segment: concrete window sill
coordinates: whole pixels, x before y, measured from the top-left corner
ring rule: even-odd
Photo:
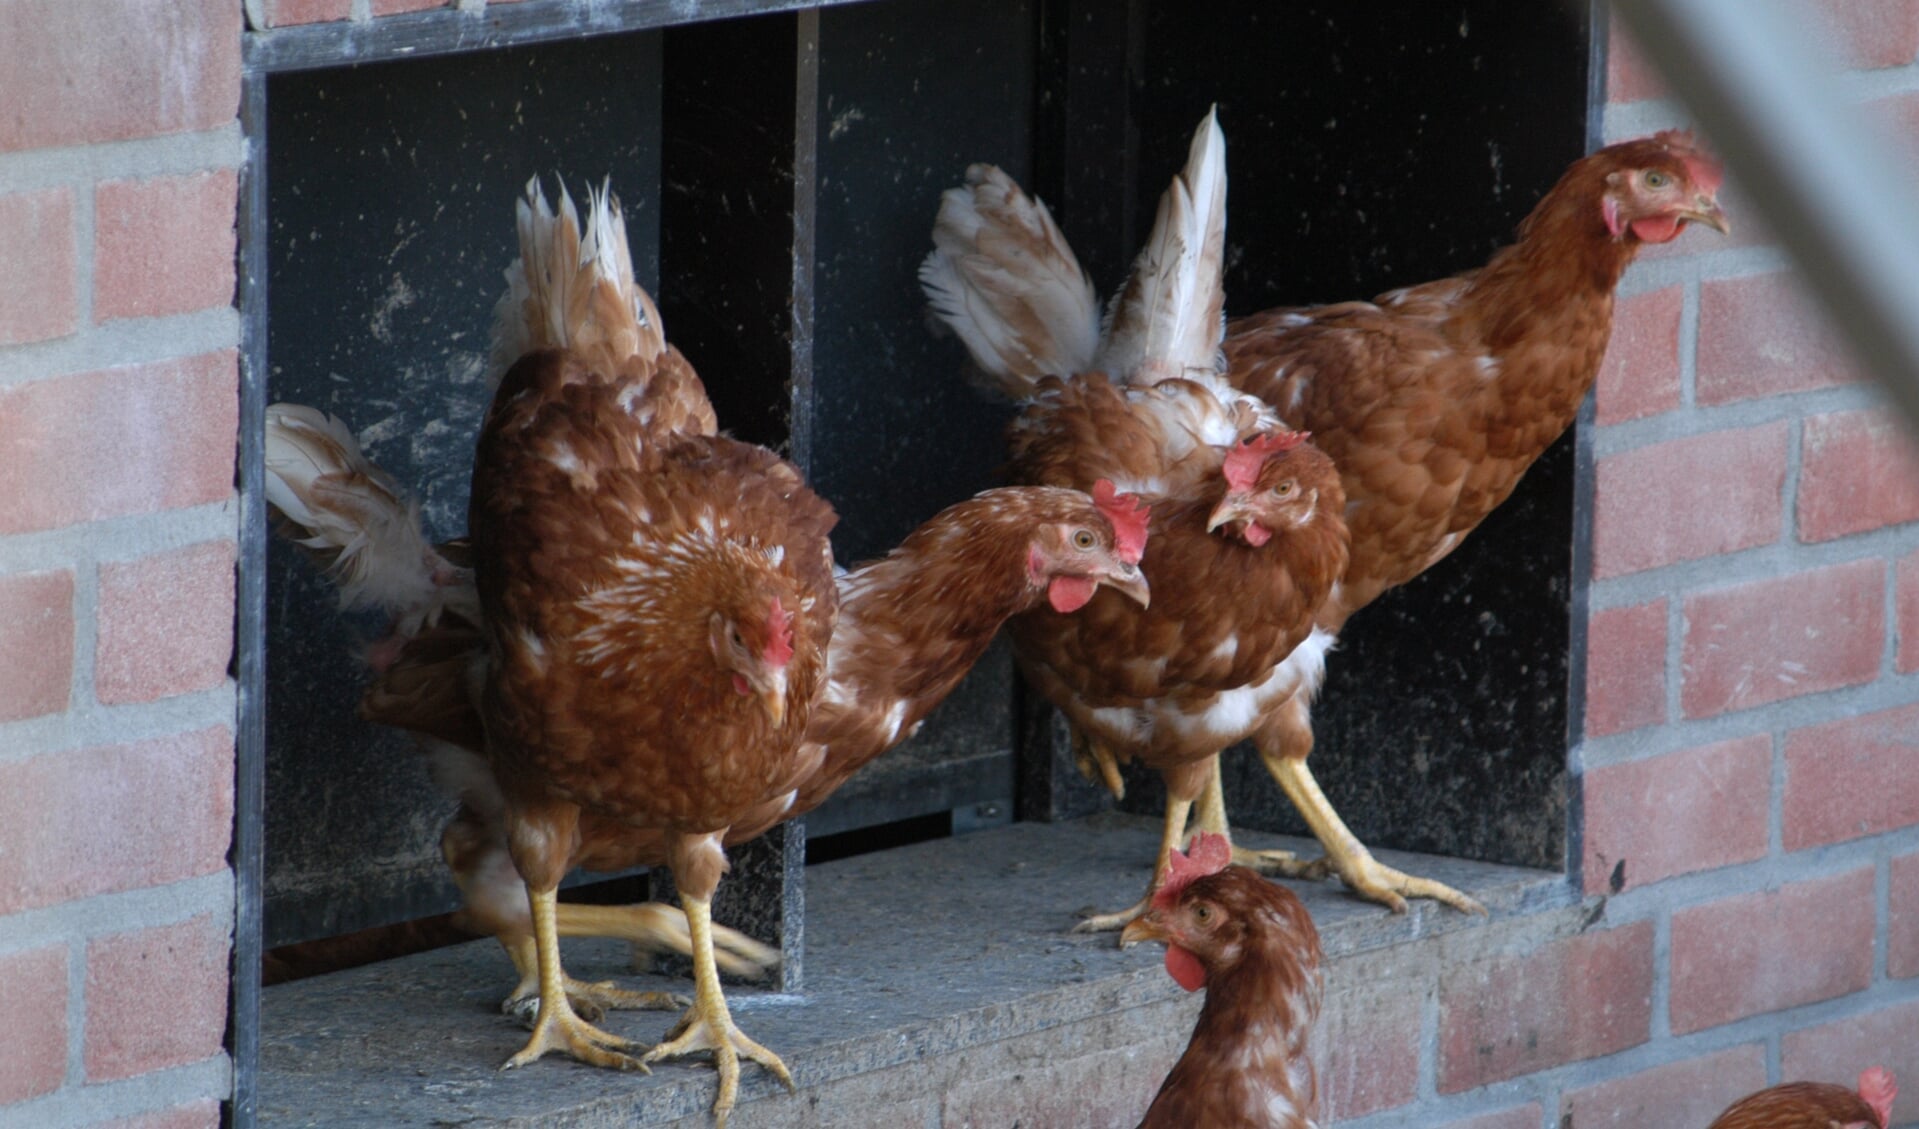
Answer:
[[[969,1079],[1018,1077],[1022,1062],[1043,1071],[1082,1060],[1079,1093],[1051,1087],[1084,1121],[1104,1089],[1142,1106],[1160,1079],[1127,1069],[1142,1041],[1183,1045],[1198,1004],[1165,975],[1157,946],[1119,951],[1113,938],[1068,934],[1079,910],[1121,908],[1140,896],[1157,842],[1157,820],[1111,813],[1059,825],[1031,823],[815,866],[807,872],[806,993],[792,997],[730,986],[729,996],[742,1029],[783,1056],[800,1087],[792,1096],[748,1063],[734,1126],[1011,1123],[1004,1085],[969,1086]],[[260,1124],[380,1129],[402,1126],[612,1127],[708,1124],[714,1074],[701,1062],[668,1063],[646,1076],[589,1069],[559,1058],[504,1075],[495,1068],[523,1042],[525,1032],[496,1010],[514,980],[506,957],[492,941],[478,942],[272,988],[263,994]],[[1345,896],[1336,883],[1296,884],[1318,923],[1329,961],[1410,943],[1424,947],[1485,922],[1425,903],[1398,917]],[[1577,901],[1566,878],[1556,873],[1383,851],[1381,861],[1446,882],[1483,901],[1497,924],[1563,910]],[[624,945],[568,941],[568,972],[583,981],[623,977],[634,986],[689,991],[687,982],[629,974]],[[667,1012],[620,1012],[606,1018],[608,1030],[642,1040],[657,1040],[676,1018]],[[1244,845],[1318,851],[1313,843],[1247,832]]]

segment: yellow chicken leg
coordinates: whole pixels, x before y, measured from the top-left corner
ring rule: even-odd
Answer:
[[[635,1045],[630,1041],[603,1031],[582,1020],[571,1008],[566,989],[566,978],[560,963],[555,909],[556,889],[535,890],[528,887],[539,978],[539,1004],[532,1035],[525,1046],[502,1065],[503,1070],[525,1065],[557,1050],[587,1064],[618,1069],[648,1070],[642,1061],[621,1052]]]
[[[648,1051],[640,1061],[646,1064],[703,1050],[712,1050],[719,1077],[718,1095],[714,1108],[716,1129],[723,1129],[736,1100],[740,1073],[739,1057],[743,1055],[772,1072],[791,1090],[796,1087],[790,1073],[779,1057],[744,1035],[733,1022],[721,988],[715,959],[709,901],[683,895],[682,902],[692,941],[696,998],[691,1008],[665,1041]]]
[[[694,947],[684,913],[676,907],[659,901],[622,905],[559,904],[556,915],[560,937],[592,936],[620,938],[647,952],[669,952],[691,957]],[[780,965],[780,951],[725,925],[713,924],[712,933],[715,960],[720,972],[748,979],[762,979]]]
[[[1196,833],[1208,832],[1225,836],[1231,843],[1231,835],[1223,799],[1223,785],[1221,759],[1215,757],[1207,782],[1198,802]],[[1303,866],[1294,852],[1282,849],[1254,850],[1233,845],[1231,863],[1249,868],[1258,873],[1298,877]]]
[[[1395,913],[1406,913],[1408,896],[1435,899],[1463,912],[1485,914],[1485,908],[1474,899],[1442,883],[1410,875],[1380,864],[1342,821],[1317,784],[1302,757],[1266,757],[1263,763],[1301,814],[1325,850],[1325,858],[1296,866],[1294,877],[1322,878],[1329,869],[1359,896],[1384,904]]]
[[[669,1010],[687,1007],[691,1001],[674,993],[659,991],[634,991],[621,988],[614,981],[584,982],[563,975],[562,981],[569,1003],[577,1015],[590,1023],[599,1020],[607,1010]],[[531,935],[511,937],[502,936],[498,939],[514,964],[521,979],[512,993],[501,1002],[501,1011],[531,1028],[536,1023],[540,994],[540,983],[536,941]],[[569,907],[561,905],[558,925],[560,936],[605,935],[600,933],[569,932],[564,911]]]
[[[1120,930],[1144,913],[1151,906],[1151,899],[1169,869],[1171,852],[1183,841],[1188,817],[1193,806],[1192,801],[1169,797],[1166,806],[1161,840],[1152,881],[1144,898],[1132,907],[1119,912],[1089,916],[1074,926],[1073,933],[1106,932]]]

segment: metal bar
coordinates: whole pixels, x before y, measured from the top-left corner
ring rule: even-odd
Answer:
[[[231,862],[235,878],[235,914],[229,1042],[234,1071],[233,1094],[226,1123],[234,1129],[249,1129],[257,1123],[257,1084],[259,1071],[265,795],[265,622],[266,520],[264,495],[264,419],[267,371],[267,75],[256,72],[243,77],[241,116],[247,146],[237,221],[240,238],[237,261],[241,320],[238,459],[239,514],[235,644],[237,693],[234,828]]]
[[[630,0],[614,3],[579,0],[524,0],[520,3],[489,7],[478,13],[449,8],[384,17],[366,22],[337,21],[247,32],[243,41],[244,66],[250,71],[285,72],[406,59],[516,46],[594,35],[645,30],[692,23],[861,2],[868,0]]]
[[[1828,82],[1817,76],[1774,6],[1745,0],[1615,0],[1637,43],[1691,110],[1798,265],[1814,296],[1850,341],[1858,358],[1919,426],[1919,198],[1912,193],[1913,172],[1889,157],[1886,143],[1861,126]]]

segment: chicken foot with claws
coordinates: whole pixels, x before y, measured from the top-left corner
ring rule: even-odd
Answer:
[[[502,1065],[502,1071],[530,1064],[552,1051],[560,1051],[584,1063],[609,1068],[650,1072],[643,1062],[625,1053],[637,1044],[599,1029],[576,1014],[569,1000],[568,983],[559,959],[555,888],[535,889],[529,885],[528,893],[533,923],[536,961],[539,983],[539,1002],[531,1036],[525,1046]]]
[[[725,1129],[728,1114],[736,1103],[742,1054],[780,1078],[790,1091],[796,1088],[789,1070],[778,1056],[743,1034],[733,1022],[721,988],[714,952],[710,902],[683,894],[682,901],[693,944],[695,1001],[665,1040],[648,1051],[639,1062],[645,1064],[706,1050],[713,1052],[720,1087],[714,1108],[716,1129]]]

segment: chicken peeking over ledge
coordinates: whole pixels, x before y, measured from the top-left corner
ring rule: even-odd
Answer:
[[[979,371],[1023,408],[1009,430],[1009,472],[1016,481],[1083,487],[1108,478],[1153,504],[1152,534],[1141,566],[1155,593],[1149,609],[1102,595],[1075,617],[1032,611],[1008,624],[1024,675],[1070,722],[1082,765],[1120,791],[1115,761],[1135,759],[1162,775],[1168,794],[1153,883],[1136,906],[1082,921],[1080,930],[1117,930],[1146,909],[1223,749],[1258,732],[1317,684],[1327,637],[1315,630],[1316,617],[1347,562],[1345,507],[1337,469],[1303,434],[1285,429],[1266,405],[1229,387],[1219,375],[1225,229],[1225,142],[1210,113],[1196,132],[1184,167],[1162,198],[1155,226],[1103,325],[1089,282],[1046,210],[996,167],[974,165],[964,186],[944,193],[921,277],[933,313],[960,337]],[[1225,834],[1224,808],[1215,802],[1200,809],[1201,826]],[[1278,851],[1247,860],[1276,865],[1294,860]]]
[[[1167,972],[1187,991],[1207,991],[1190,1043],[1156,1095],[1138,1129],[1316,1129],[1316,1076],[1307,1045],[1321,1005],[1320,942],[1308,912],[1295,894],[1243,867],[1228,866],[1233,852],[1225,837],[1203,832],[1196,837],[1189,855],[1174,851],[1172,865],[1149,910],[1124,928],[1122,944],[1154,940],[1165,944]]]
[[[1897,1089],[1893,1073],[1880,1065],[1861,1072],[1856,1092],[1836,1084],[1805,1082],[1789,1083],[1759,1091],[1732,1104],[1714,1120],[1708,1129],[1890,1129]]]
[[[727,845],[745,841],[822,803],[862,766],[907,738],[973,666],[1007,616],[1044,605],[1063,613],[1080,608],[1104,585],[1145,604],[1151,595],[1137,565],[1147,542],[1147,511],[1137,500],[1100,481],[1090,492],[1037,486],[991,490],[942,510],[886,556],[835,577],[841,610],[825,656],[826,678],[811,707],[791,786],[738,816],[722,835]],[[429,756],[436,780],[463,803],[442,838],[443,853],[463,892],[467,922],[499,937],[522,976],[505,1009],[537,1021],[549,998],[527,887],[509,852],[512,808],[483,728],[470,673],[487,667],[484,620],[461,545],[428,546],[419,531],[417,505],[363,455],[341,422],[297,405],[276,405],[268,412],[267,469],[282,532],[305,546],[342,588],[343,602],[380,604],[392,618],[393,630],[369,655],[379,676],[362,701],[362,717],[412,731]],[[564,198],[557,222],[540,201],[533,205],[529,257],[557,257],[583,273],[628,261],[616,211],[603,194],[592,201],[586,233],[566,229],[573,211]],[[583,805],[569,864],[606,871],[669,862],[672,832]],[[666,906],[561,905],[552,910],[558,936],[615,936],[652,948],[694,951],[687,918]],[[632,399],[633,413],[658,431],[711,435],[715,422],[698,383],[682,360]],[[631,283],[629,266],[612,296],[596,273],[597,300],[566,306],[587,313],[568,333],[604,341],[638,340],[638,335],[605,332],[624,323],[622,293],[630,293],[644,325],[658,327],[648,298]],[[564,997],[587,1020],[610,1008],[672,1005],[666,998],[561,978]],[[711,931],[714,964],[749,977],[777,963],[778,952],[716,925]],[[501,333],[507,358],[522,348],[514,338],[549,333],[555,306],[543,303],[520,320],[529,288],[516,272]],[[719,1112],[722,1124],[733,1095],[723,1068]]]

